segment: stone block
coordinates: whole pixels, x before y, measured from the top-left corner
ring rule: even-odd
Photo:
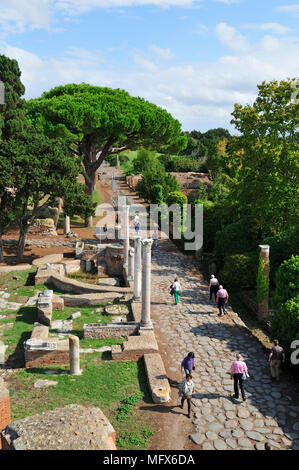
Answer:
[[[63,254],[52,254],[44,257],[35,259],[32,263],[32,265],[36,266],[39,268],[44,268],[47,263],[51,263],[50,264],[54,263],[58,263],[63,260]]]
[[[52,302],[52,308],[60,311],[64,310],[64,299],[61,297],[57,295],[53,295]]]
[[[168,381],[167,376],[161,356],[158,354],[145,354],[144,357],[145,366],[148,379],[149,386],[152,396],[154,403],[167,403],[170,399],[170,386]]]
[[[49,327],[40,323],[36,322],[35,324],[34,322],[34,327],[31,334],[31,338],[29,339],[35,339],[44,340],[44,341],[48,339]]]

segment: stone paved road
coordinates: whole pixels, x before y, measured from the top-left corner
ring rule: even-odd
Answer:
[[[272,383],[266,356],[259,341],[253,336],[238,316],[230,309],[228,315],[220,318],[215,304],[209,300],[208,286],[193,275],[196,271],[194,261],[180,252],[170,240],[162,240],[152,254],[152,317],[155,331],[170,383],[176,383],[175,378],[183,378],[178,372],[182,360],[189,351],[194,351],[196,359],[196,370],[192,376],[196,389],[192,399],[193,431],[190,436],[197,449],[206,450],[221,450],[246,449],[251,450],[255,448],[263,450],[266,442],[270,443],[272,449],[290,449],[299,450],[299,400],[294,401],[289,392],[289,385],[283,381],[279,383]],[[250,377],[246,383],[246,401],[232,399],[233,382],[230,378],[229,370],[237,352],[241,353],[248,367]],[[175,276],[178,276],[182,286],[183,293],[178,306],[173,305],[173,300],[169,293],[169,287]],[[129,197],[129,191],[125,190],[129,203],[138,202],[138,197]],[[177,405],[175,388],[169,406]]]
[[[291,448],[299,450],[299,407],[288,394],[288,385],[284,383],[272,383],[265,355],[258,340],[252,336],[238,316],[230,310],[229,315],[220,318],[215,304],[209,300],[208,286],[192,275],[193,261],[179,252],[172,242],[165,241],[160,243],[158,249],[153,251],[152,262],[152,307],[155,331],[158,333],[163,345],[171,348],[172,353],[168,360],[168,370],[169,378],[177,372],[181,361],[189,351],[194,351],[197,365],[194,377],[196,392],[193,396],[192,406],[194,430],[191,438],[194,443],[198,444],[198,448],[223,450],[236,449],[254,449],[254,445],[263,450],[265,442],[269,442],[273,449],[286,449]],[[237,400],[230,397],[233,391],[233,383],[228,372],[237,352],[241,353],[248,366],[250,377],[246,384],[247,401]],[[169,293],[169,286],[177,274],[182,285],[183,294],[178,306],[172,305],[173,300]]]

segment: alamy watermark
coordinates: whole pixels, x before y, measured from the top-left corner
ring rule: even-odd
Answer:
[[[116,207],[106,203],[97,206],[96,213],[96,217],[102,217],[101,222],[101,227],[96,227],[96,236],[99,238],[116,239],[116,230],[118,239],[126,239],[126,218],[129,217],[129,226],[136,229],[136,235],[141,235],[146,238],[151,238],[156,230],[160,229],[160,238],[165,239],[170,237],[175,240],[184,240],[184,249],[187,251],[197,251],[201,249],[203,244],[203,206],[198,204],[193,205],[185,204],[182,206],[173,203],[170,207],[165,204],[150,204],[148,210],[143,204],[138,204],[126,205],[126,197],[118,195]]]
[[[294,81],[292,85],[293,91],[291,97],[291,103],[296,104],[298,104],[299,102],[299,79],[294,80]]]
[[[4,84],[0,79],[0,105],[6,104],[5,103],[5,88]]]
[[[290,357],[290,362],[294,365],[298,365],[299,363],[299,340],[295,340],[291,343],[290,347],[292,350],[295,349],[292,353]]]

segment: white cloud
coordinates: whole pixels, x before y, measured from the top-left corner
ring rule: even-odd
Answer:
[[[229,47],[230,49],[238,51],[244,51],[248,49],[249,45],[246,37],[241,34],[236,28],[230,26],[223,22],[224,23],[219,23],[216,27],[216,32],[219,39],[221,43]]]
[[[159,47],[155,45],[151,45],[149,49],[149,50],[153,52],[159,57],[165,60],[170,60],[174,58],[175,57],[173,53],[171,52],[170,48],[164,49]]]
[[[2,36],[12,32],[22,33],[27,29],[48,29],[50,24],[51,18],[50,4],[51,0],[26,0],[26,3],[22,0],[1,0],[0,17],[0,25]]]
[[[197,34],[202,35],[208,31],[208,27],[206,25],[202,24],[198,24],[196,27],[196,29],[192,32],[195,34]]]
[[[44,91],[61,84],[87,82],[95,85],[126,89],[132,96],[140,96],[167,109],[171,114],[182,122],[184,129],[197,129],[206,130],[212,127],[228,127],[235,102],[244,104],[253,102],[257,94],[257,85],[263,81],[278,80],[298,76],[299,64],[298,50],[299,38],[289,37],[277,37],[267,34],[256,44],[246,44],[247,48],[242,50],[231,48],[227,54],[214,61],[169,63],[164,61],[158,66],[153,62],[146,59],[146,51],[136,53],[126,67],[122,65],[108,66],[105,62],[101,62],[101,51],[88,51],[72,47],[63,54],[67,58],[43,60],[30,52],[7,45],[0,47],[0,52],[12,58],[16,58],[22,71],[22,80],[26,87],[26,98],[38,96]],[[230,35],[238,37],[238,33],[234,30]],[[226,24],[225,32],[229,28]]]
[[[299,4],[293,4],[295,5],[290,5],[280,6],[276,7],[276,10],[279,11],[293,13],[296,15],[299,15]]]
[[[245,24],[242,26],[246,29],[250,29],[264,31],[271,31],[276,34],[282,35],[287,33],[291,31],[291,29],[278,23],[264,23],[262,24]]]
[[[242,0],[215,0],[217,1],[228,5],[236,3],[238,3]]]
[[[136,54],[134,57],[134,62],[139,65],[144,69],[150,71],[156,71],[158,70],[158,66],[152,62],[146,59],[139,54]]]

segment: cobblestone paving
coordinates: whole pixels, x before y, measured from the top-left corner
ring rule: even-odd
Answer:
[[[283,381],[273,383],[270,376],[267,359],[260,343],[250,332],[236,313],[229,307],[229,314],[220,318],[215,303],[209,300],[209,286],[190,274],[195,265],[192,259],[181,253],[171,241],[164,239],[152,253],[152,317],[155,331],[159,336],[160,354],[165,357],[163,347],[171,352],[166,370],[170,381],[177,376],[181,361],[189,351],[194,351],[196,360],[196,370],[193,374],[193,379],[196,389],[191,401],[192,405],[192,423],[194,428],[190,438],[201,450],[251,450],[255,449],[264,450],[266,441],[274,449],[288,449],[299,450],[299,400],[294,401],[290,394],[289,385]],[[250,377],[245,384],[246,401],[233,399],[233,382],[230,378],[230,368],[237,352],[241,354],[247,365]],[[177,306],[173,305],[173,300],[169,293],[169,287],[176,275],[180,280],[183,293]],[[129,203],[138,202],[138,197],[132,197],[125,191]],[[177,397],[172,396],[172,406]],[[143,232],[140,236],[150,236]],[[136,235],[131,231],[130,236]]]
[[[197,278],[187,275],[195,264],[188,257],[180,253],[170,241],[159,243],[158,249],[153,250],[152,263],[152,306],[155,331],[159,331],[159,336],[163,338],[164,344],[172,349],[168,378],[178,369],[182,360],[189,351],[194,351],[197,365],[194,375],[195,392],[192,399],[192,408],[194,431],[190,438],[202,449],[210,450],[255,449],[264,449],[265,442],[269,442],[273,449],[299,449],[299,407],[288,394],[288,386],[285,382],[272,383],[269,373],[269,366],[261,345],[250,333],[236,314],[230,310],[228,316],[218,317],[218,308],[209,299],[208,287]],[[229,370],[237,352],[241,353],[247,364],[250,376],[246,383],[246,402],[229,397],[233,394],[233,382],[230,378]],[[172,304],[173,300],[169,293],[169,286],[177,274],[182,285],[183,294],[177,307]]]

